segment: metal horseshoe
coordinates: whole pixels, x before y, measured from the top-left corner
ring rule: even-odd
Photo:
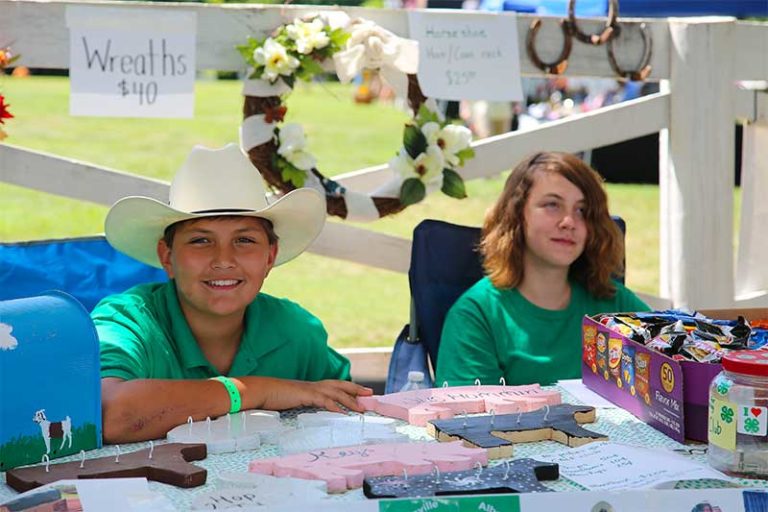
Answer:
[[[563,46],[560,54],[554,62],[548,63],[541,60],[535,48],[535,42],[537,34],[542,24],[541,18],[536,18],[531,23],[526,38],[526,47],[527,53],[531,61],[537,68],[550,74],[558,75],[563,73],[566,69],[568,65],[568,59],[570,55],[572,47],[572,39],[569,24],[566,20],[560,20],[560,26],[564,36]]]
[[[576,0],[569,0],[568,9],[568,21],[572,34],[581,42],[593,45],[601,45],[611,40],[614,36],[617,23],[618,12],[619,8],[618,4],[618,0],[609,0],[608,17],[604,28],[600,34],[586,34],[579,29],[575,12],[575,8]]]
[[[613,43],[620,35],[620,26],[616,25],[616,36],[608,41],[607,46],[607,53],[609,62],[611,67],[618,76],[626,80],[639,81],[646,80],[650,74],[652,67],[650,63],[652,55],[652,39],[650,35],[648,27],[645,23],[641,23],[640,26],[643,42],[643,56],[639,65],[635,70],[627,70],[620,67],[617,62],[614,53]]]

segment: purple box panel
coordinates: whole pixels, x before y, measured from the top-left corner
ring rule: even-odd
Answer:
[[[610,401],[620,406],[663,433],[680,442],[687,438],[707,442],[707,415],[709,382],[721,371],[720,365],[690,362],[679,363],[668,357],[609,330],[586,316],[583,323],[583,355],[582,374],[585,385]]]
[[[690,439],[707,442],[708,430],[708,419],[709,387],[712,381],[722,370],[722,364],[712,364],[683,361],[681,365],[685,384],[683,397],[685,404],[685,428],[686,436]]]

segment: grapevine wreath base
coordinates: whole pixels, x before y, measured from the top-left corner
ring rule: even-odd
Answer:
[[[451,197],[466,198],[463,180],[455,170],[475,154],[470,146],[471,132],[465,127],[447,123],[438,112],[434,101],[425,97],[421,90],[416,73],[418,66],[418,42],[400,38],[370,21],[361,19],[351,20],[344,12],[328,12],[297,20],[279,27],[268,37],[261,40],[249,39],[248,44],[238,47],[252,71],[244,86],[244,119],[240,131],[241,145],[270,186],[281,194],[302,186],[313,187],[325,194],[328,214],[350,220],[368,221],[399,212],[411,204],[421,201],[429,191],[440,189]],[[404,129],[403,146],[389,164],[392,175],[391,180],[370,195],[349,190],[323,175],[316,167],[316,159],[307,150],[303,130],[299,124],[281,124],[287,110],[284,103],[297,79],[309,80],[317,74],[334,70],[342,83],[348,83],[364,69],[375,69],[400,97],[405,97],[414,115]]]

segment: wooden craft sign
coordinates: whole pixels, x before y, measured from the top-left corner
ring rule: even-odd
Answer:
[[[288,456],[253,460],[249,465],[249,471],[269,475],[324,480],[327,484],[329,492],[340,492],[361,487],[366,476],[403,475],[403,470],[412,475],[428,473],[436,469],[441,472],[465,470],[475,467],[478,463],[482,466],[487,464],[488,457],[485,450],[476,448],[466,448],[461,442],[445,443],[422,442],[418,443],[397,443],[374,445],[361,445],[312,451]]]
[[[608,436],[585,429],[580,424],[595,422],[595,407],[561,404],[556,406],[543,408],[533,412],[513,414],[476,416],[433,421],[428,424],[427,431],[440,441],[452,442],[459,439],[469,446],[488,449],[490,459],[512,456],[512,444],[549,440],[553,440],[574,448],[595,441],[606,441]]]
[[[561,403],[560,393],[553,390],[544,390],[537,384],[521,386],[467,386],[434,388],[358,398],[358,402],[366,411],[373,411],[384,416],[398,418],[418,426],[425,426],[429,420],[451,418],[458,414],[470,414],[494,411],[495,414],[502,414],[532,411],[548,405],[553,406]]]
[[[59,480],[70,479],[118,478],[140,477],[185,488],[200,486],[206,482],[207,470],[188,463],[192,461],[205,459],[207,455],[206,444],[188,444],[170,443],[134,452],[92,459],[56,464],[42,464],[34,466],[14,469],[6,473],[6,483],[15,490],[22,492]]]
[[[44,457],[49,460],[100,447],[102,438],[101,393],[99,367],[99,343],[93,323],[84,307],[72,297],[62,292],[51,291],[36,297],[4,301],[0,301],[0,473],[21,465],[39,463]]]
[[[196,13],[192,11],[144,9],[135,9],[98,5],[67,5],[66,19],[70,34],[70,114],[78,116],[149,117],[192,118],[194,104],[194,80],[196,68]]]
[[[528,458],[523,458],[492,467],[481,467],[471,470],[439,474],[435,472],[431,474],[410,476],[406,474],[390,477],[374,477],[365,479],[363,490],[365,495],[370,498],[392,498],[484,494],[547,492],[552,491],[539,482],[547,480],[551,481],[559,478],[559,464],[538,461]]]
[[[262,442],[278,443],[281,435],[289,429],[282,426],[279,413],[273,411],[249,410],[234,414],[228,414],[211,421],[210,417],[203,421],[192,422],[191,417],[187,424],[179,425],[167,433],[168,442],[187,443],[206,443],[208,453],[221,453],[257,449]]]

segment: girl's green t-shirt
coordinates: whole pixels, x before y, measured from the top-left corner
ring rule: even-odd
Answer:
[[[441,387],[445,381],[452,386],[473,384],[478,378],[483,385],[497,385],[503,376],[507,385],[519,385],[536,383],[547,384],[563,379],[578,378],[581,374],[581,329],[583,317],[600,313],[648,311],[649,307],[631,291],[617,281],[615,296],[609,300],[592,297],[583,286],[573,281],[570,305],[562,310],[549,310],[538,307],[523,297],[517,289],[497,289],[486,276],[464,293],[448,312],[443,328],[438,355],[435,385]]]

